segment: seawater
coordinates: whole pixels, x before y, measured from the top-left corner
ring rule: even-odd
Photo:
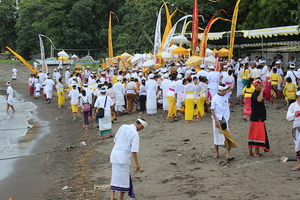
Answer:
[[[13,168],[13,164],[17,159],[14,157],[24,156],[29,155],[31,149],[34,145],[35,140],[42,136],[40,129],[40,127],[47,127],[47,123],[39,120],[37,118],[34,114],[37,107],[35,104],[29,101],[25,101],[19,97],[21,96],[14,91],[14,99],[13,104],[16,111],[14,114],[10,108],[8,113],[6,113],[6,92],[5,88],[1,88],[0,91],[0,173],[0,181],[9,175]]]

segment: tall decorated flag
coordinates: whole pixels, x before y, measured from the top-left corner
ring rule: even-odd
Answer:
[[[160,48],[161,42],[161,12],[162,8],[164,5],[160,8],[157,18],[157,19],[155,31],[154,44],[154,58],[156,64],[156,55],[157,55]]]
[[[117,17],[114,12],[110,11],[109,17],[108,32],[108,50],[109,58],[113,58],[113,50],[112,35],[112,14],[115,15],[118,21],[119,21],[118,17]]]
[[[45,58],[45,53],[43,41],[41,37],[43,35],[39,34],[38,37],[39,35],[40,49],[41,53],[42,67],[42,72],[48,72],[48,69]]]
[[[192,17],[192,44],[191,44],[193,55],[195,55],[197,46],[198,46],[198,21],[199,23],[198,14],[198,0],[194,0],[193,14]]]
[[[239,8],[239,4],[241,0],[237,0],[237,3],[236,3],[232,19],[231,29],[230,38],[230,44],[229,53],[228,62],[230,62],[232,58],[234,46],[235,34],[237,21]]]

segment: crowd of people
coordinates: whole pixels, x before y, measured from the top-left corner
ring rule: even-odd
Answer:
[[[233,91],[236,95],[236,99],[244,104],[243,119],[246,121],[250,120],[250,128],[248,134],[248,156],[259,157],[266,156],[260,153],[258,149],[262,149],[266,152],[271,151],[265,125],[266,115],[265,103],[275,104],[278,98],[284,97],[288,109],[287,120],[294,120],[293,135],[295,142],[295,149],[298,166],[292,170],[300,170],[300,116],[300,92],[298,92],[300,76],[300,72],[295,70],[296,66],[295,62],[289,61],[287,71],[283,70],[281,57],[277,57],[268,65],[266,59],[257,57],[252,61],[247,57],[229,63],[225,60],[221,62],[220,70],[216,70],[216,66],[203,64],[189,69],[183,61],[176,62],[168,62],[161,68],[147,71],[136,66],[130,68],[118,69],[113,68],[103,69],[99,67],[98,71],[93,71],[88,67],[81,71],[71,71],[68,66],[64,72],[62,68],[54,69],[52,74],[40,71],[37,75],[33,74],[28,78],[29,94],[37,99],[43,97],[48,104],[52,102],[52,91],[56,90],[58,99],[57,103],[59,108],[63,107],[66,102],[65,98],[70,99],[73,121],[77,121],[78,113],[82,113],[83,128],[87,130],[94,121],[99,130],[101,140],[107,134],[112,137],[112,123],[124,114],[130,114],[137,113],[151,116],[156,114],[158,109],[163,109],[167,121],[179,120],[180,115],[184,116],[184,124],[196,123],[202,119],[205,113],[211,113],[214,138],[215,153],[214,160],[219,158],[219,146],[226,147],[226,158],[228,162],[235,159],[231,154],[230,149],[238,145],[229,133],[228,123],[230,116],[230,107],[234,100]],[[124,187],[118,185],[113,177],[112,182],[112,191],[116,190],[128,192],[128,180]],[[143,119],[139,119],[134,125],[138,130],[148,125]],[[117,148],[115,145],[111,158],[112,163],[118,163],[119,157],[114,152]],[[115,137],[114,143],[122,143],[119,137]],[[16,79],[17,74],[14,67],[12,79]],[[119,165],[113,165],[113,169],[121,170]],[[139,170],[138,162],[136,162],[137,170]],[[117,134],[125,131],[120,129]]]

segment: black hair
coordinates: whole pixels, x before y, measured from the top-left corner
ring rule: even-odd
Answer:
[[[182,82],[183,86],[185,83],[186,81],[187,83],[187,79],[183,79]]]
[[[286,80],[289,84],[290,83],[292,82],[292,79],[289,77],[287,77]]]
[[[122,75],[123,71],[119,71],[119,75]]]
[[[228,75],[232,75],[233,71],[234,70],[229,70],[228,73]]]
[[[253,78],[249,78],[248,82],[246,86],[248,88],[250,88],[252,83],[253,83],[254,79]]]
[[[130,81],[134,81],[134,77],[132,77],[131,76]]]
[[[146,81],[147,80],[143,79],[142,78],[141,83],[144,87],[145,85]]]
[[[86,91],[84,90],[82,90],[81,93],[83,96],[86,96]]]
[[[62,78],[61,76],[58,80],[61,84],[62,82]]]
[[[277,68],[276,67],[272,69],[274,73],[277,73]]]
[[[193,78],[193,82],[195,79],[198,79],[195,75]]]
[[[108,82],[106,81],[105,80],[104,85],[108,85]]]
[[[190,77],[186,79],[188,80],[187,81],[190,83],[192,82],[192,78]]]
[[[170,80],[172,81],[176,79],[176,75],[174,74],[170,74],[169,77]]]
[[[112,83],[110,81],[108,84],[108,88],[112,88]]]
[[[136,78],[133,79],[135,80],[133,81],[138,82],[138,79]]]

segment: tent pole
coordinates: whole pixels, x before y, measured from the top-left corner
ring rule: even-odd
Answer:
[[[264,46],[263,35],[261,35],[262,47],[262,55],[263,57],[264,50]]]

